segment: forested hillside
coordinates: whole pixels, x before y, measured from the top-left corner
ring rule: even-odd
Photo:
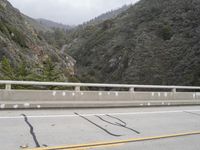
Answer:
[[[99,16],[98,16],[91,20],[83,24],[83,26],[94,25],[96,25],[103,22],[103,21],[117,17],[118,15],[125,11],[132,6],[130,5],[125,5],[120,8],[113,10],[107,12]]]
[[[61,81],[78,81],[74,76],[74,65],[75,61],[67,54],[69,52],[76,60],[77,64],[76,73],[79,79],[83,82],[126,83],[131,84],[150,84],[173,85],[200,85],[200,17],[200,0],[142,0],[132,6],[128,6],[121,11],[114,11],[104,14],[89,22],[71,30],[60,29],[58,28],[51,29],[36,22],[30,18],[23,15],[9,3],[5,0],[0,0],[0,79],[19,80]]]
[[[13,8],[11,4],[6,0],[0,0],[0,80],[4,79],[9,80],[30,80],[53,81],[68,81],[68,74],[73,74],[73,68],[71,60],[66,59],[67,54],[60,53],[60,50],[50,45],[38,34],[37,29],[35,29],[27,18],[27,17],[20,13],[17,9]]]
[[[77,73],[82,82],[88,82],[125,83],[134,84],[140,84],[185,85],[200,85],[200,13],[200,0],[142,0],[135,5],[132,6],[126,11],[117,16],[116,18],[107,20],[102,23],[74,31],[70,36],[68,44],[68,49],[77,61],[78,72]]]
[[[76,26],[70,26],[57,23],[47,20],[43,19],[39,19],[35,20],[39,23],[39,25],[46,27],[51,30],[41,30],[41,27],[39,27],[40,30],[39,35],[45,39],[49,44],[60,49],[62,48],[62,46],[70,42],[73,38],[73,35],[71,38],[71,34],[82,32],[82,30],[83,30],[89,26],[94,26],[99,24],[105,21],[106,20],[111,19],[116,17],[120,14],[128,9],[131,5],[124,5],[124,6],[115,10],[112,10],[105,13],[99,16],[95,17],[95,18],[80,25]],[[36,27],[37,29],[38,27],[38,23]],[[34,24],[32,23],[35,27],[35,22]]]

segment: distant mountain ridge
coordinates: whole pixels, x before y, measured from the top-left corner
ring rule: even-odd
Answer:
[[[22,14],[26,21],[32,26],[34,26],[32,27],[38,31],[38,32],[43,31],[43,32],[52,31],[52,29],[44,25],[39,23],[37,20]]]
[[[74,26],[67,25],[61,24],[63,23],[58,23],[50,20],[39,18],[41,19],[35,19],[38,23],[48,28],[58,28],[68,30],[74,28]]]

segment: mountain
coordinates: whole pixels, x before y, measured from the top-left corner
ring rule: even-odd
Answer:
[[[40,67],[47,65],[52,64],[49,69],[54,69],[58,70],[57,73],[62,70],[63,74],[61,73],[59,74],[64,76],[69,73],[69,70],[73,69],[73,65],[70,65],[76,61],[69,59],[67,54],[60,53],[60,50],[50,45],[39,35],[37,31],[29,22],[30,18],[27,21],[27,17],[20,13],[20,11],[16,9],[6,0],[0,0],[0,60],[1,64],[0,71],[0,79],[4,78],[9,79],[18,79],[16,74],[19,74],[19,67],[23,67],[23,71],[27,69],[31,72],[33,72],[34,68]],[[44,66],[43,69],[47,69]],[[34,81],[37,78],[33,78]],[[12,78],[10,76],[12,73]],[[13,69],[15,72],[13,73]]]
[[[59,49],[62,49],[63,45],[65,45],[67,40],[67,36],[68,32],[71,32],[71,30],[74,30],[75,26],[71,26],[58,23],[44,19],[38,19],[34,20],[31,20],[30,23],[38,31],[39,35],[40,36],[47,41],[47,43]]]
[[[58,28],[68,30],[73,28],[75,26],[66,25],[52,21],[45,19],[39,18],[41,19],[36,19],[36,20],[39,24],[48,28]]]
[[[40,31],[45,32],[49,32],[47,31],[52,32],[52,29],[51,28],[47,26],[40,23],[40,21],[39,23],[37,19],[34,19],[25,15],[22,14],[26,21],[35,29],[36,29],[37,32],[42,32]]]
[[[75,31],[69,35],[68,50],[70,53],[77,61],[78,72],[77,73],[82,82],[94,82],[117,83],[142,84],[176,85],[200,85],[200,16],[200,0],[142,0],[130,7],[127,11],[123,12],[116,17],[107,20],[97,25],[90,25],[82,29]]]
[[[116,17],[120,14],[125,11],[132,6],[130,5],[124,5],[124,6],[118,9],[112,10],[105,13],[89,21],[83,24],[86,25],[95,25],[100,23],[106,20],[111,19]]]

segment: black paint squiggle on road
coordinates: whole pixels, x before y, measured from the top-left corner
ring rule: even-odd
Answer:
[[[120,135],[114,134],[110,132],[106,129],[97,124],[93,122],[87,118],[75,112],[74,114],[75,114],[84,119],[85,120],[86,120],[97,127],[101,129],[110,135],[118,137],[123,135]]]
[[[183,111],[186,113],[198,116],[200,116],[200,114],[198,113],[191,112],[187,111]]]
[[[115,119],[123,123],[123,126],[127,126],[127,123],[118,118],[107,114],[106,116],[110,117],[111,118]]]
[[[125,122],[118,118],[108,115],[105,115],[111,118],[113,118],[121,122],[121,123],[114,122],[116,123],[114,123],[104,119],[101,117],[96,115],[96,117],[105,122],[109,124],[121,127],[125,128],[134,132],[138,134],[140,134],[140,132],[128,127],[127,128],[127,124]]]
[[[21,114],[24,118],[24,120],[29,127],[30,129],[30,133],[32,136],[35,143],[36,147],[40,147],[40,145],[34,132],[34,129],[30,122],[28,120],[27,116],[25,114]]]

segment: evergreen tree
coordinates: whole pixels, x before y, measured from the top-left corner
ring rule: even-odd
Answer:
[[[38,69],[40,70],[36,78],[34,78],[40,81],[49,82],[51,81],[58,82],[64,81],[63,77],[62,79],[63,72],[58,70],[56,67],[56,63],[55,65],[51,60],[52,59],[47,59],[43,64],[43,66]],[[58,87],[53,86],[49,86],[48,90],[49,88],[49,90],[58,89]]]
[[[64,72],[60,71],[56,68],[56,64],[55,64],[50,60],[52,59],[46,59],[48,60],[44,61],[43,66],[39,67],[38,69],[38,73],[36,75],[35,79],[39,81],[48,81],[46,82],[53,81],[63,81],[62,77],[63,73]]]
[[[4,56],[1,62],[0,70],[1,74],[0,72],[0,78],[4,80],[15,80],[16,78],[13,67],[11,65],[9,60],[5,57]]]
[[[31,79],[30,75],[31,76],[32,75],[31,71],[27,65],[26,62],[21,62],[18,66],[16,71],[15,69],[15,73],[18,80],[22,80],[23,81]]]

